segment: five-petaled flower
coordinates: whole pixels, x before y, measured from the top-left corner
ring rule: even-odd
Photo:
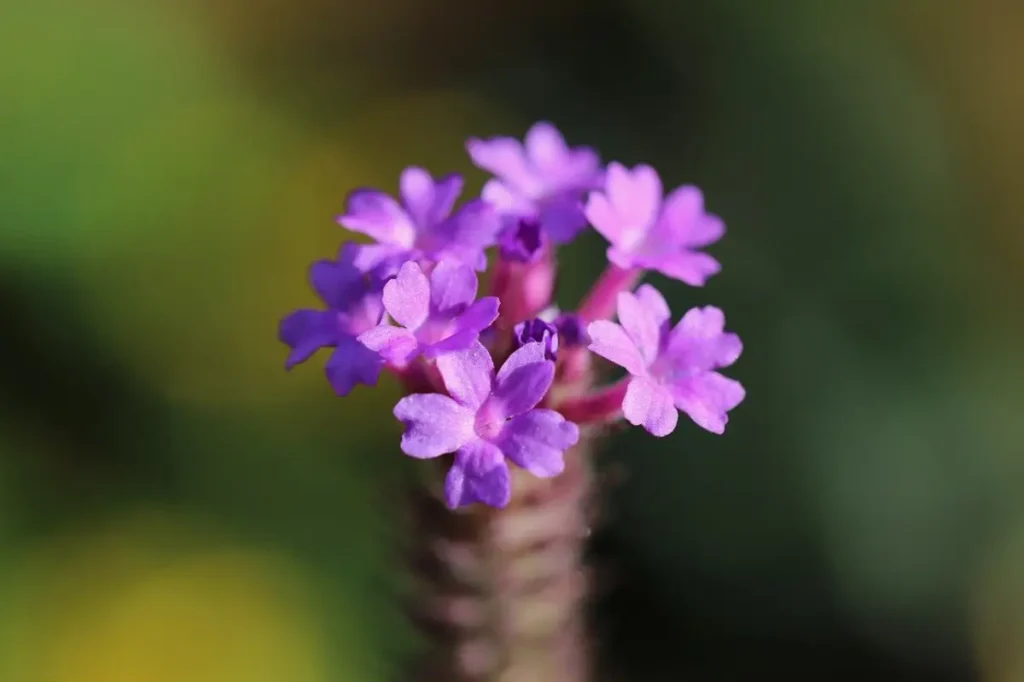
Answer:
[[[491,325],[498,316],[499,302],[496,297],[486,297],[476,301],[477,275],[470,267],[453,261],[442,261],[434,267],[429,279],[417,263],[410,261],[402,265],[396,276],[384,285],[382,298],[385,310],[400,327],[383,324],[365,332],[360,338],[365,345],[379,352],[384,359],[398,367],[403,367],[420,354],[432,359],[443,353],[466,349],[477,342],[480,333]]]
[[[530,127],[523,144],[511,137],[497,137],[485,140],[473,138],[467,142],[467,152],[478,167],[495,175],[483,188],[482,197],[511,219],[507,230],[518,231],[518,219],[528,218],[528,224],[535,224],[555,244],[568,243],[586,224],[581,205],[582,194],[600,186],[602,171],[597,153],[589,147],[570,148],[556,128],[548,122],[539,122]]]
[[[622,404],[623,415],[631,424],[640,425],[655,436],[666,436],[675,429],[679,410],[685,412],[698,425],[719,435],[724,432],[728,412],[743,400],[745,392],[739,383],[713,370],[731,365],[740,356],[742,345],[737,335],[724,332],[724,316],[721,310],[712,306],[690,309],[673,329],[669,327],[670,311],[662,295],[651,285],[642,285],[635,294],[624,292],[618,296],[618,324],[607,321],[597,321],[589,324],[590,350],[627,370],[631,376]]]
[[[406,426],[400,446],[407,455],[418,458],[431,458],[454,452],[455,458],[445,480],[445,497],[449,507],[454,508],[478,501],[501,508],[507,504],[510,496],[508,460],[538,477],[547,478],[559,474],[564,468],[563,452],[578,442],[578,427],[553,410],[536,408],[551,386],[555,371],[554,363],[545,359],[543,344],[531,341],[516,350],[495,374],[490,352],[479,343],[467,350],[439,357],[437,365],[449,396],[436,393],[407,395],[397,403],[393,414]]]
[[[279,339],[290,347],[286,369],[306,360],[321,347],[334,348],[324,370],[334,391],[344,396],[358,384],[375,385],[382,369],[400,378],[407,393],[393,409],[404,428],[400,449],[413,458],[433,458],[455,453],[444,484],[445,502],[453,508],[479,502],[501,508],[511,499],[509,461],[537,477],[548,478],[563,472],[565,452],[579,442],[581,425],[608,423],[622,418],[660,437],[675,430],[680,410],[705,429],[722,434],[730,411],[745,398],[743,386],[716,371],[732,364],[743,350],[738,336],[724,331],[724,314],[716,307],[691,308],[673,328],[665,298],[650,285],[636,286],[650,269],[697,287],[720,269],[717,260],[698,250],[718,240],[724,232],[722,220],[705,212],[701,192],[693,186],[679,187],[663,198],[660,178],[650,166],[600,165],[597,153],[588,147],[570,148],[552,124],[541,122],[529,129],[523,142],[507,137],[468,140],[467,149],[474,164],[493,174],[479,197],[454,208],[463,186],[457,174],[436,179],[419,167],[408,167],[400,174],[398,199],[370,188],[351,192],[338,223],[375,241],[369,244],[345,244],[334,261],[318,261],[310,267],[310,283],[326,308],[295,310],[280,322]],[[558,265],[555,246],[568,244],[588,222],[609,241],[608,266],[575,311],[561,313],[552,301]],[[608,386],[596,387],[591,352],[625,368],[629,376]],[[487,296],[478,299],[478,272],[487,269],[489,249],[495,262]],[[608,321],[617,307],[617,322]]]
[[[319,348],[334,347],[333,351],[325,366],[325,373],[331,386],[339,396],[347,395],[357,383],[375,385],[384,362],[379,355],[366,347],[357,337],[379,323],[383,314],[381,298],[381,281],[375,273],[365,273],[354,266],[362,247],[353,243],[346,243],[341,247],[337,259],[316,261],[309,269],[310,285],[326,305],[326,310],[300,309],[289,314],[280,322],[278,338],[291,348],[285,366],[287,370],[311,357]]]
[[[365,251],[359,265],[389,263],[396,269],[405,261],[422,258],[436,261],[444,258],[460,261],[478,270],[486,269],[485,249],[494,244],[502,223],[493,206],[483,200],[473,200],[452,213],[453,206],[462,190],[463,182],[460,176],[451,174],[435,181],[427,171],[416,167],[404,169],[400,177],[400,202],[383,192],[371,189],[357,190],[348,195],[346,212],[337,219],[342,226],[373,238],[379,245]]]
[[[587,220],[609,241],[608,259],[622,269],[652,269],[692,286],[702,286],[709,277],[720,271],[720,265],[713,257],[695,250],[716,242],[724,233],[724,225],[719,217],[705,213],[702,193],[694,186],[685,185],[676,189],[663,199],[661,181],[656,171],[648,165],[639,165],[631,170],[613,161],[608,167],[604,190],[591,193],[585,208]]]

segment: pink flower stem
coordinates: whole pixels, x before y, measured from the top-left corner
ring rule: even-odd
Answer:
[[[615,383],[584,395],[569,398],[556,408],[567,420],[580,424],[604,423],[617,418],[621,413],[622,403],[631,377],[627,376]]]
[[[512,329],[515,324],[533,318],[550,304],[554,287],[555,262],[552,249],[548,246],[533,262],[525,263],[510,262],[500,258],[494,270],[490,294],[501,299],[500,315],[497,327],[504,329]]]
[[[598,280],[584,298],[577,313],[584,322],[610,318],[615,311],[618,293],[631,290],[642,276],[643,271],[637,268],[629,269],[624,269],[610,263]]]

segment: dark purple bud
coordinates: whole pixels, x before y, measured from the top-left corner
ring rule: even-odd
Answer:
[[[553,324],[556,329],[564,347],[569,348],[583,346],[589,343],[584,324],[579,316],[572,314],[562,314],[555,319]]]
[[[537,220],[530,218],[519,218],[505,229],[499,237],[499,248],[501,257],[507,261],[524,263],[531,262],[541,254],[543,248],[544,240],[540,224]]]
[[[544,344],[545,356],[553,362],[556,358],[559,342],[557,328],[552,324],[539,319],[532,319],[517,324],[514,328],[514,336],[517,348],[529,342],[540,342]]]

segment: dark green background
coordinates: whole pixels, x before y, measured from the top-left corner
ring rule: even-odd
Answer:
[[[333,222],[347,190],[360,184],[392,188],[404,164],[468,172],[473,190],[484,180],[463,157],[467,135],[522,134],[534,119],[553,120],[572,142],[595,144],[607,160],[654,163],[669,186],[695,181],[730,230],[713,251],[725,268],[704,290],[660,281],[678,312],[697,303],[721,305],[747,348],[732,372],[749,390],[722,438],[685,423],[664,441],[635,429],[609,441],[601,467],[622,483],[607,492],[605,522],[592,539],[602,590],[595,605],[596,645],[607,680],[993,680],[1024,680],[1024,366],[1021,361],[1024,131],[1024,10],[1015,2],[663,1],[562,0],[509,3],[415,0],[369,3],[334,0],[167,2],[16,0],[0,11],[0,680],[14,682],[299,682],[383,680],[413,642],[395,607],[393,481],[415,465],[398,453],[391,383],[338,401],[314,363],[286,376],[274,330],[279,315],[313,301],[303,279],[307,263],[332,253],[344,235]],[[563,255],[561,304],[571,306],[602,267],[602,243],[591,234]]]

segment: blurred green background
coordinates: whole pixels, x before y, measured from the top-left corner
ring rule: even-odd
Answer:
[[[664,283],[676,305],[720,304],[747,347],[732,373],[749,391],[722,438],[685,424],[664,441],[627,431],[610,441],[601,466],[624,479],[607,493],[605,521],[592,540],[602,588],[593,608],[603,678],[622,682],[691,680],[1024,681],[1024,309],[1020,301],[1024,260],[1024,5],[1014,0],[793,0],[781,4],[729,0],[525,0],[520,2],[285,0],[13,0],[0,14],[0,682],[301,682],[385,680],[414,642],[396,607],[394,504],[387,487],[410,463],[398,454],[390,383],[343,402],[332,396],[317,363],[286,376],[274,328],[284,311],[313,302],[303,277],[308,262],[332,254],[343,235],[332,219],[356,185],[392,186],[404,164],[468,172],[473,190],[483,182],[461,151],[467,135],[520,134],[536,119],[554,120],[572,142],[596,144],[606,160],[656,163],[668,185],[697,182],[730,231],[713,251],[726,267],[704,290]],[[593,234],[565,255],[560,301],[570,306],[602,267],[602,244]]]

